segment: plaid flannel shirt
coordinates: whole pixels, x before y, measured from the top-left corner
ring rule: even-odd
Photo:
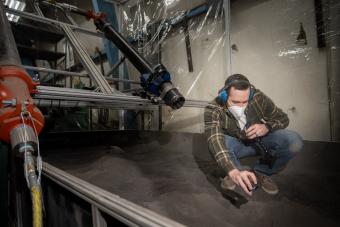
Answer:
[[[225,135],[232,136],[241,140],[245,137],[244,131],[241,131],[235,118],[229,111],[226,106],[220,104],[218,98],[215,98],[205,109],[204,113],[205,133],[207,137],[209,149],[219,166],[227,172],[235,168],[236,168],[231,158],[231,153],[225,143]],[[255,88],[254,96],[248,104],[245,112],[247,119],[247,125],[252,125],[258,123],[265,123],[270,130],[282,129],[287,127],[289,123],[288,116],[279,108],[274,104],[272,100],[259,90]]]

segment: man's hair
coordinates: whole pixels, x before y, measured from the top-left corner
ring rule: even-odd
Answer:
[[[228,94],[230,90],[233,87],[238,90],[244,90],[248,89],[251,85],[249,81],[246,76],[245,76],[241,74],[233,74],[226,79],[225,84],[225,89],[226,87]]]

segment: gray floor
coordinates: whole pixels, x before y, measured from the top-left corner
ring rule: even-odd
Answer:
[[[259,226],[263,227],[272,226],[340,226],[340,169],[339,165],[340,157],[340,145],[335,143],[311,142],[306,142],[303,150],[296,158],[292,160],[287,168],[274,178],[280,188],[279,194],[275,196],[268,195],[261,190],[256,191],[253,197],[248,198],[238,189],[235,194],[226,194],[220,191],[219,184],[219,177],[224,176],[208,153],[204,136],[199,134],[181,133],[158,133],[154,132],[118,133],[113,132],[103,135],[97,139],[88,134],[77,135],[73,134],[63,134],[64,140],[57,146],[44,148],[46,161],[80,178],[92,183],[129,200],[189,226]],[[54,143],[58,144],[57,136],[53,135]],[[45,138],[46,144],[52,142]]]

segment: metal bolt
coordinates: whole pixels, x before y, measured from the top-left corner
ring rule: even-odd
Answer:
[[[39,82],[40,78],[39,80],[39,74],[35,74],[32,78],[33,81],[35,82]]]
[[[3,100],[2,103],[3,103],[5,107],[10,106],[16,106],[17,102],[16,103],[16,99],[11,99],[13,100]]]

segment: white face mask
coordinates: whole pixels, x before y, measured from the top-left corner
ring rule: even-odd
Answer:
[[[236,119],[239,119],[244,116],[244,112],[246,108],[246,106],[242,107],[238,106],[232,106],[228,107],[228,110],[233,114]]]
[[[244,129],[247,119],[246,121],[246,116],[244,112],[245,112],[246,106],[242,107],[236,106],[232,106],[228,107],[228,109],[233,115],[237,120],[240,128],[241,130]]]

